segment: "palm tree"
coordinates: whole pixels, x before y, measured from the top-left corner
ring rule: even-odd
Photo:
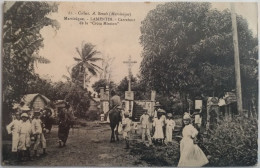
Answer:
[[[81,50],[81,52],[79,48],[76,48],[77,53],[79,54],[80,58],[74,57],[74,60],[78,62],[77,63],[72,69],[72,71],[71,76],[73,81],[82,81],[83,79],[83,88],[85,88],[85,84],[86,78],[89,72],[92,76],[96,76],[99,70],[103,69],[94,63],[97,63],[95,62],[103,59],[95,57],[96,55],[100,53],[100,52],[94,49],[95,47],[94,45],[90,43],[86,43],[82,42]]]

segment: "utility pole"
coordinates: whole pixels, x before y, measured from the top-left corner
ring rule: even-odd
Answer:
[[[230,3],[231,9],[232,28],[233,37],[234,53],[234,60],[235,68],[236,86],[236,90],[237,104],[237,108],[239,115],[241,115],[243,111],[242,102],[242,97],[241,84],[240,67],[239,54],[238,39],[237,28],[237,24],[235,10],[234,3]]]

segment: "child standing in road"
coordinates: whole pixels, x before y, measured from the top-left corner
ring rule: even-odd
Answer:
[[[172,113],[168,113],[167,115],[166,124],[166,144],[171,143],[172,143],[172,133],[174,129],[175,125],[175,120],[174,122]]]
[[[12,156],[13,158],[17,158],[17,149],[19,141],[19,131],[18,133],[20,126],[21,123],[20,118],[20,114],[21,113],[17,112],[15,113],[15,117],[13,121],[8,125],[6,127],[8,134],[12,134]]]
[[[129,133],[131,130],[132,121],[129,119],[129,112],[125,112],[124,115],[124,119],[122,121],[123,137],[126,143],[126,149],[130,148],[129,147]]]
[[[18,132],[19,132],[19,138],[18,149],[21,153],[21,157],[22,158],[18,157],[24,161],[25,159],[25,153],[27,153],[27,156],[29,160],[30,158],[30,149],[31,141],[30,136],[32,132],[31,124],[28,119],[29,117],[27,113],[23,113],[21,116],[22,121],[21,122]]]
[[[35,138],[34,151],[34,157],[38,157],[39,155],[38,156],[37,151],[38,149],[40,144],[42,144],[43,151],[43,155],[47,154],[46,153],[46,141],[43,133],[42,122],[40,118],[40,112],[34,112],[34,119],[32,121],[32,132]]]

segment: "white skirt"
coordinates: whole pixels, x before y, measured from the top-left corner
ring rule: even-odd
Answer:
[[[208,160],[204,153],[199,147],[198,145],[193,143],[193,139],[189,138],[184,138],[181,140],[180,147],[180,159],[178,165],[178,167],[185,167],[189,166],[198,167],[206,165],[208,162]]]

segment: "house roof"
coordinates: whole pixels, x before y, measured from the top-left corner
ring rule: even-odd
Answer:
[[[50,100],[45,96],[38,93],[34,94],[28,94],[23,96],[20,101],[25,103],[25,105],[23,106],[27,107],[31,107],[32,103],[31,105],[32,101],[34,101],[35,99],[35,98],[39,96],[40,97],[44,100],[46,104],[50,103]],[[13,109],[16,109],[20,107],[20,103],[13,103]]]
[[[34,94],[28,94],[23,96],[21,100],[22,101],[26,104],[24,105],[26,105],[30,106],[31,102],[38,96],[39,96],[47,103],[51,102],[50,101],[47,97],[38,93]]]

